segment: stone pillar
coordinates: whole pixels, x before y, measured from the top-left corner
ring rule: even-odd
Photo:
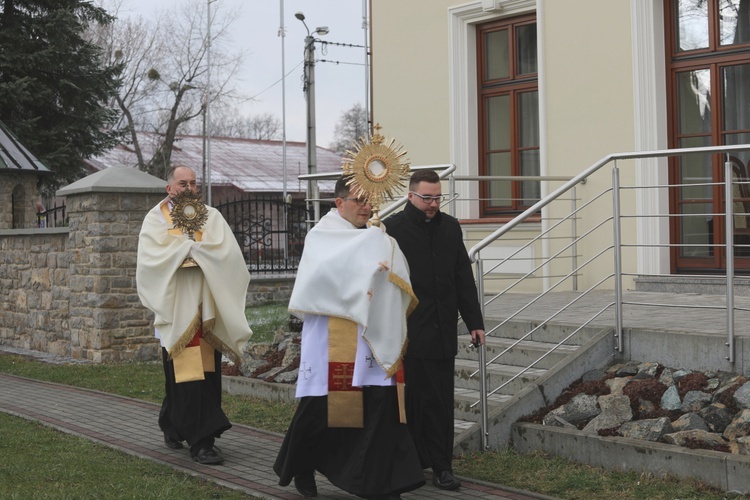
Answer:
[[[113,167],[89,176],[58,191],[56,195],[66,197],[66,209],[69,219],[69,239],[67,248],[70,255],[70,328],[72,357],[88,359],[97,362],[159,359],[159,345],[152,332],[153,315],[140,304],[137,294],[135,276],[138,236],[145,213],[166,196],[165,189],[166,182],[133,168]]]

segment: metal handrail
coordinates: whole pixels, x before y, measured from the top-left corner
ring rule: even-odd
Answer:
[[[615,266],[614,273],[606,277],[595,286],[599,286],[604,280],[615,278],[615,300],[596,315],[597,317],[610,307],[615,307],[617,349],[621,352],[623,348],[622,335],[622,279],[623,275],[621,250],[624,246],[620,234],[620,222],[622,218],[619,199],[620,189],[618,160],[628,160],[702,154],[716,154],[750,150],[750,145],[717,146],[611,154],[601,159],[566,182],[520,214],[474,245],[469,251],[469,257],[476,265],[477,279],[480,283],[482,315],[485,311],[484,292],[484,266],[479,252],[551,203],[559,199],[566,193],[607,165],[614,162],[612,173],[612,216],[614,244],[608,248],[614,251]],[[734,268],[734,256],[731,247],[733,231],[732,220],[733,207],[732,178],[731,163],[725,162],[724,192],[725,200],[725,231],[728,236],[725,245],[727,249],[727,344],[729,351],[728,361],[733,362],[734,330],[733,280]],[[486,365],[485,356],[480,355],[480,399],[471,407],[481,404],[482,448],[488,449],[488,429],[487,398],[529,370],[593,320],[591,318],[542,356],[489,394],[486,388]],[[515,342],[516,345],[554,317],[556,313]],[[492,362],[510,350],[512,345],[493,358]],[[457,178],[457,180],[479,180],[478,177]],[[559,253],[551,257],[538,267],[543,267]],[[529,276],[529,272],[525,277],[515,281],[514,286]],[[493,300],[506,292],[500,292]],[[572,274],[577,274],[577,265]],[[504,322],[492,330],[500,328]],[[572,275],[568,274],[561,282]],[[591,291],[589,288],[582,296]],[[574,242],[578,239],[574,233]]]

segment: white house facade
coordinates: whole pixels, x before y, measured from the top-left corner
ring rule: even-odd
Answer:
[[[372,75],[372,120],[382,125],[384,135],[396,137],[406,148],[413,165],[454,163],[459,177],[523,175],[573,177],[609,154],[750,143],[750,0],[482,0],[466,2],[451,0],[371,1]],[[645,274],[706,274],[723,272],[726,258],[720,245],[727,236],[717,217],[683,217],[692,214],[724,214],[724,205],[719,184],[723,179],[725,156],[714,154],[693,159],[684,157],[638,159],[622,165],[620,183],[636,187],[668,186],[663,189],[638,189],[622,200],[624,214],[671,214],[677,217],[643,217],[622,227],[624,240],[637,242],[635,272]],[[522,212],[555,186],[549,182],[494,181],[482,183],[468,180],[457,183],[456,215],[462,222],[469,246]],[[577,192],[582,204],[609,186],[610,177],[593,175]],[[750,150],[732,154],[740,182],[747,176]],[[513,230],[519,236],[537,234],[545,224],[543,215]],[[737,273],[750,273],[750,252],[734,250]],[[734,242],[744,243],[745,217],[736,216]],[[511,251],[515,243],[500,243],[491,249],[498,258]],[[749,200],[740,192],[733,197],[739,213]],[[530,252],[550,251],[541,243]],[[581,218],[579,231],[587,230],[587,219]],[[587,249],[578,249],[585,259]]]

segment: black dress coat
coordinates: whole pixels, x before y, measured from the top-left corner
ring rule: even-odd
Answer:
[[[463,241],[462,230],[456,218],[438,211],[428,223],[423,212],[408,202],[404,210],[384,220],[387,233],[397,241],[409,264],[411,283],[419,303],[408,319],[408,340],[407,357],[434,359],[446,359],[455,357],[458,349],[457,334],[457,321],[459,312],[469,331],[484,328],[477,290],[467,250]]]

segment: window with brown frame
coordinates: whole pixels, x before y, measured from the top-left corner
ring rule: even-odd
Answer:
[[[669,79],[669,133],[670,147],[690,147],[749,143],[750,139],[750,0],[665,0],[667,59]],[[712,215],[724,213],[723,193],[715,184],[723,181],[723,158],[707,156],[687,156],[670,159],[670,182],[678,186],[670,191],[671,212],[680,215],[672,221],[673,241],[678,244],[673,250],[673,268],[678,271],[694,269],[709,270],[723,268],[723,251],[721,245],[726,239],[720,219]],[[750,196],[747,184],[740,184],[735,199],[735,257],[750,257]],[[750,153],[739,152],[728,158],[739,181],[746,182],[749,177]],[[737,267],[749,266],[740,262]]]
[[[538,176],[540,172],[539,143],[539,125],[536,15],[526,15],[479,25],[477,29],[479,145],[479,174],[494,178],[480,184],[481,216],[486,217],[517,213],[534,204],[540,198],[540,184],[538,180],[514,180],[507,178],[514,176]]]

